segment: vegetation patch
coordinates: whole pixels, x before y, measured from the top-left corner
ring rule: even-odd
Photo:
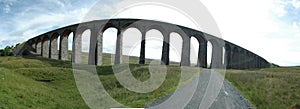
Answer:
[[[226,78],[230,81],[242,92],[245,97],[249,100],[259,109],[271,108],[272,109],[284,109],[289,107],[294,104],[300,103],[300,92],[299,94],[300,88],[300,67],[284,67],[280,68],[278,67],[276,68],[272,68],[257,70],[227,70],[226,74]]]
[[[0,57],[0,108],[50,108],[48,109],[57,108],[88,108],[81,96],[77,88],[72,71],[72,65],[70,61],[62,61],[37,57]],[[104,59],[105,66],[97,67],[99,78],[107,91],[114,99],[125,105],[133,107],[143,107],[157,99],[162,97],[175,91],[180,83],[179,82],[181,70],[181,67],[175,65],[167,66],[167,74],[166,79],[160,87],[154,91],[146,94],[133,92],[123,87],[116,79],[113,72],[112,67],[109,63],[110,59]],[[130,62],[129,66],[132,73],[135,78],[142,81],[147,81],[151,76],[148,70],[148,64],[143,65],[137,64],[132,64],[133,62],[138,63],[138,58],[134,57],[130,57]],[[191,72],[201,72],[201,70],[191,66]],[[186,77],[186,80],[191,79],[193,75]]]

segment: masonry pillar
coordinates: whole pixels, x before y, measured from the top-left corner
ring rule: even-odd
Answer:
[[[57,39],[58,41],[57,37],[52,37],[52,39],[50,41],[50,50],[51,48],[50,52],[51,50],[50,58],[53,59],[58,59],[58,52],[57,47],[58,49],[57,43]]]
[[[238,69],[242,69],[242,66],[243,58],[241,49],[238,53],[237,67]]]
[[[262,68],[261,65],[261,58],[259,57],[258,63],[258,67],[261,68]]]
[[[121,63],[122,59],[122,43],[123,33],[121,29],[118,29],[117,36],[116,48],[115,57],[115,62],[113,63],[117,64],[121,64],[122,62]]]
[[[81,52],[82,46],[82,37],[81,39],[82,35],[81,33],[73,32],[75,33],[74,38],[73,44],[72,48],[73,46],[72,53],[73,51],[72,55],[73,54],[72,62],[76,63],[77,64],[82,62]]]
[[[183,36],[182,52],[181,55],[181,66],[190,66],[190,37],[188,36]]]
[[[164,38],[162,52],[161,64],[165,65],[169,65],[169,47],[170,37],[169,33],[165,32],[163,32],[163,36]]]
[[[248,66],[249,64],[248,68],[251,69],[253,68],[253,58],[252,54],[249,54],[249,58],[248,56],[249,59]]]
[[[236,69],[236,67],[237,55],[236,56],[237,52],[236,54],[236,49],[232,49],[232,53],[231,56],[232,54],[232,59],[230,60],[232,60],[230,64],[228,65],[230,65],[231,69]]]
[[[197,60],[198,63],[197,66],[199,66],[203,68],[207,68],[207,41],[206,40],[202,42],[199,42],[198,58],[198,62]]]
[[[264,59],[265,64],[265,68],[270,68],[271,66],[269,62],[265,60]]]
[[[255,59],[256,59],[256,63],[255,61],[256,65],[256,68],[259,68],[259,57],[257,55]]]
[[[253,68],[257,68],[256,60],[256,56],[254,54],[253,56]]]
[[[225,61],[226,67],[227,69],[231,69],[232,59],[232,51],[234,51],[229,48],[225,48],[226,52],[225,57]]]
[[[42,56],[48,58],[49,58],[49,42],[48,38],[45,37],[44,41],[43,39],[42,48]]]
[[[222,47],[217,44],[214,43],[216,42],[212,42],[213,47],[212,48],[212,55],[211,68],[221,68],[222,62],[222,56],[223,52]]]
[[[265,68],[270,68],[271,65],[270,64],[268,61],[264,60],[265,66]]]
[[[235,67],[236,59],[235,52],[237,52],[233,49],[230,50],[232,50],[231,53],[231,60],[230,64],[229,64],[231,69],[234,69]]]
[[[246,54],[244,50],[243,49],[241,54],[242,58],[241,63],[241,68],[244,69],[246,69],[246,62],[247,58],[246,60]]]
[[[34,48],[34,51],[32,52],[36,52],[36,43],[34,43],[36,42],[32,43],[31,47],[32,45],[32,48]]]
[[[145,46],[146,40],[145,42],[146,32],[144,31],[140,32],[142,33],[141,48],[140,53],[140,58],[139,56],[140,60],[139,58],[139,64],[145,64]]]
[[[36,41],[33,45],[34,50],[32,51],[35,53],[37,53],[37,43]]]
[[[96,52],[97,48],[96,50],[97,46],[96,48],[97,44],[97,39],[98,35],[96,30],[95,29],[91,29],[91,31],[90,44],[89,51],[88,64],[91,65],[96,65],[96,58],[97,54],[96,56]]]
[[[252,61],[253,59],[252,63],[253,61],[252,65],[252,68],[256,68],[256,62],[255,55],[252,55]]]
[[[265,66],[265,63],[263,59],[261,61],[261,68],[265,68],[266,64]]]
[[[36,53],[40,55],[41,56],[42,51],[41,53],[42,50],[42,41],[38,41],[37,44],[37,48],[36,46],[37,50],[36,48]]]
[[[97,58],[97,65],[100,66],[103,64],[103,57],[102,59],[103,55],[103,33],[101,30],[98,34],[97,39],[97,52],[96,50]]]
[[[59,38],[61,38],[60,41],[61,39],[60,44],[60,51],[59,56],[60,54],[60,60],[68,60],[68,34],[67,34],[65,35],[64,35]]]
[[[246,65],[246,69],[249,69],[250,67],[251,62],[250,64],[251,60],[249,54],[250,53],[246,53],[246,60],[247,58]]]

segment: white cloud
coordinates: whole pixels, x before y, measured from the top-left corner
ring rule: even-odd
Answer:
[[[103,37],[103,51],[106,53],[110,53],[115,54],[116,41],[117,37],[117,30],[112,28],[107,29],[105,32],[104,30]]]
[[[265,58],[269,61],[281,65],[292,65],[293,63],[300,62],[298,59],[293,59],[296,57],[286,57],[285,53],[292,56],[293,56],[299,53],[290,50],[295,46],[291,45],[296,41],[294,38],[299,36],[299,32],[295,28],[293,29],[290,27],[293,25],[287,25],[281,21],[275,18],[284,16],[288,13],[284,8],[287,3],[280,0],[279,1],[269,0],[259,1],[261,0],[231,0],[227,1],[207,0],[202,0],[203,4],[207,7],[215,19],[219,27],[221,32],[224,39],[234,43],[243,47]],[[116,18],[132,18],[149,19],[156,20],[173,23],[186,26],[192,28],[196,28],[196,26],[185,16],[178,12],[161,6],[149,6],[142,5],[144,6],[139,6],[131,7],[117,14]],[[148,52],[153,53],[161,53],[155,49],[147,48]],[[178,56],[173,55],[172,60],[178,61],[179,60]],[[112,7],[107,10],[113,10],[113,11],[109,11],[107,15],[115,11]],[[156,56],[152,55],[152,58],[160,59],[160,55]],[[299,28],[297,23],[293,26]],[[119,5],[115,4],[113,7]],[[172,50],[169,52],[175,52]]]
[[[300,58],[298,58],[300,50],[299,46],[300,38],[300,34],[299,30],[300,22],[295,22],[290,24],[280,19],[275,19],[278,17],[282,17],[287,15],[288,11],[284,8],[289,3],[278,0],[228,0],[224,1],[216,0],[201,0],[211,13],[218,25],[224,39],[241,46],[265,58],[269,61],[281,65],[292,65],[299,64]],[[13,35],[14,38],[11,38],[11,40],[21,37],[24,39],[28,39],[42,33],[49,31],[48,29],[53,29],[53,26],[64,26],[81,21],[86,21],[98,19],[109,18],[110,16],[115,10],[118,5],[117,3],[112,5],[104,4],[95,8],[99,11],[88,13],[90,8],[77,8],[73,10],[40,14],[33,17],[33,15],[23,17],[33,10],[40,8],[38,7],[29,7],[28,11],[24,8],[23,15],[21,11],[15,20],[16,24],[16,31],[7,35]],[[178,12],[161,6],[136,6],[138,7],[130,8],[120,13],[116,17],[129,18],[139,18],[157,20],[183,25],[192,28],[196,28],[192,21],[185,16]],[[108,51],[114,52],[115,41],[114,37],[108,37],[111,42],[106,45],[104,43],[104,49]],[[157,50],[154,46],[150,48],[145,52],[156,53],[148,57],[160,59],[161,51]],[[295,0],[291,0],[292,6],[299,9],[300,5],[299,1]],[[56,4],[62,7],[67,6],[62,1],[55,0]],[[13,0],[0,0],[0,2],[7,1],[15,1]],[[114,35],[112,31],[107,33],[112,33],[110,36]],[[1,40],[1,42],[10,42],[8,41]],[[138,55],[138,52],[134,53]],[[6,33],[1,31],[1,33]]]
[[[287,10],[286,12],[285,7],[287,4],[288,3],[281,0],[276,0],[274,1],[273,2],[270,10],[273,14],[274,13],[275,16],[282,17],[287,14]]]
[[[298,0],[292,0],[292,5],[297,9],[299,9],[300,7],[300,1]]]
[[[70,4],[70,1],[63,1],[59,0],[51,1],[30,1],[36,4],[28,6],[28,2],[18,1],[18,8],[14,4],[17,0],[0,0],[0,4],[1,3],[5,4],[6,12],[11,12],[8,14],[3,14],[0,19],[2,23],[1,26],[1,38],[8,41],[1,41],[6,43],[0,43],[0,49],[7,45],[13,45],[17,43],[22,42],[38,35],[60,27],[66,26],[72,24],[79,23],[83,18],[86,14],[90,7],[85,7],[84,3],[79,4],[83,6],[79,6]]]
[[[11,5],[7,4],[3,7],[3,11],[6,13],[9,13],[11,9],[10,10],[10,6]]]
[[[243,47],[265,58],[269,61],[281,65],[295,65],[294,63],[300,62],[300,59],[295,56],[300,53],[298,52],[289,50],[298,45],[292,45],[293,42],[300,42],[299,40],[294,37],[299,37],[299,29],[294,29],[299,27],[296,22],[293,27],[284,21],[275,18],[284,16],[288,12],[283,8],[287,3],[281,1],[265,0],[229,0],[225,1],[209,0],[201,0],[207,7],[214,17],[221,31],[222,35],[224,39],[234,43]]]
[[[4,5],[2,8],[2,9],[4,12],[5,13],[9,13],[11,10],[11,6],[14,5],[12,4],[16,2],[16,0],[0,0],[0,3],[3,3]]]
[[[27,19],[27,21],[21,20],[15,21],[17,22],[16,25],[20,25],[16,27],[16,32],[12,33],[12,35],[16,35],[14,36],[19,37],[21,36],[31,38],[48,31],[44,31],[46,30],[50,31],[50,29],[53,29],[53,26],[63,27],[71,24],[79,23],[80,21],[86,13],[88,9],[83,8],[81,9],[75,10],[67,12],[61,13],[57,13],[45,14],[37,16],[32,19]],[[16,19],[20,19],[22,18],[18,18]],[[31,36],[31,37],[27,37],[29,36]]]
[[[118,18],[131,18],[146,19],[155,20],[172,23],[172,24],[176,24],[190,27],[191,28],[199,30],[196,24],[187,16],[186,16],[178,10],[175,10],[168,7],[156,5],[148,4],[146,5],[139,5],[127,8],[118,13],[113,17]]]

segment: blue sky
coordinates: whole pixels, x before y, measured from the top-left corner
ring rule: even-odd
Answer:
[[[56,28],[79,22],[81,21],[81,17],[97,0],[89,0],[89,2],[81,2],[77,0],[0,0],[0,8],[1,6],[0,15],[1,22],[0,29],[1,36],[0,43],[0,49],[7,45],[15,44],[18,42],[22,42],[34,36],[48,31]]]
[[[227,40],[243,47],[265,58],[270,62],[285,66],[300,65],[300,6],[300,0],[225,0],[200,0],[209,10],[219,26],[223,39]],[[54,29],[83,21],[87,12],[98,0],[89,0],[84,2],[76,0],[0,0],[0,35],[0,48],[3,48],[7,45],[13,45],[27,40],[35,36]],[[102,12],[96,17],[90,19],[98,19],[109,18],[111,14],[120,1],[118,0],[100,0],[103,5],[99,6],[99,12]],[[142,15],[141,10],[146,11],[151,11],[151,9],[141,8],[140,9],[136,9],[124,14],[124,16],[135,17],[140,18]],[[166,10],[160,12],[156,10],[156,13],[149,16],[145,15],[141,18],[153,17],[152,19],[160,19]],[[189,27],[193,26],[184,21],[176,20],[174,21],[168,21]],[[140,16],[136,16],[138,12]]]

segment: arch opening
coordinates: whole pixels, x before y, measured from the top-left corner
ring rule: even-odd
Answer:
[[[139,58],[141,49],[142,33],[136,28],[131,27],[131,28],[126,29],[123,34],[123,40],[124,38],[123,43],[122,54],[124,55],[122,59],[123,59],[123,62],[136,63],[140,62],[139,61]]]
[[[74,32],[71,32],[68,36],[68,60],[74,60],[72,59],[73,57],[73,46],[74,36]]]
[[[82,63],[84,64],[88,64],[89,56],[90,45],[91,31],[90,29],[87,29],[83,31],[81,35],[81,42],[82,40],[81,47],[81,55]]]
[[[116,29],[117,28],[111,27],[103,31],[103,39],[102,43],[103,47],[102,51],[103,53],[103,57],[106,57],[102,59],[104,60],[102,61],[103,65],[109,65],[114,64],[115,54],[116,45],[118,30]]]
[[[225,56],[226,51],[225,47],[222,47],[222,62],[223,66],[225,63],[225,59],[226,55]]]
[[[181,35],[175,32],[171,32],[173,33],[170,33],[170,54],[169,58],[170,60],[170,64],[176,65],[180,65],[182,53],[183,40]]]
[[[69,44],[68,44],[69,42],[68,37],[69,39],[69,34],[70,36],[71,32],[70,30],[66,30],[61,34],[60,39],[60,40],[59,44],[60,42],[59,51],[59,59],[62,60],[69,60],[69,56],[70,58],[68,48]]]
[[[146,32],[145,43],[146,43],[145,46],[145,53],[146,63],[150,63],[150,61],[146,59],[153,59],[159,61],[160,61],[160,60],[162,56],[163,39],[164,37],[162,33],[158,30],[154,29],[152,29]]]
[[[200,44],[198,40],[193,36],[191,37],[191,41],[190,45],[191,43],[190,48],[190,61],[192,66],[195,66],[199,63],[198,60],[199,53],[198,55],[199,51],[199,46]]]
[[[61,35],[58,35],[57,40],[57,59],[59,59],[60,61],[61,57],[60,55],[62,54],[60,54],[61,48],[60,49],[61,45]]]
[[[211,42],[209,41],[207,41],[207,64],[208,68],[211,68],[212,58],[212,51],[213,47]]]

